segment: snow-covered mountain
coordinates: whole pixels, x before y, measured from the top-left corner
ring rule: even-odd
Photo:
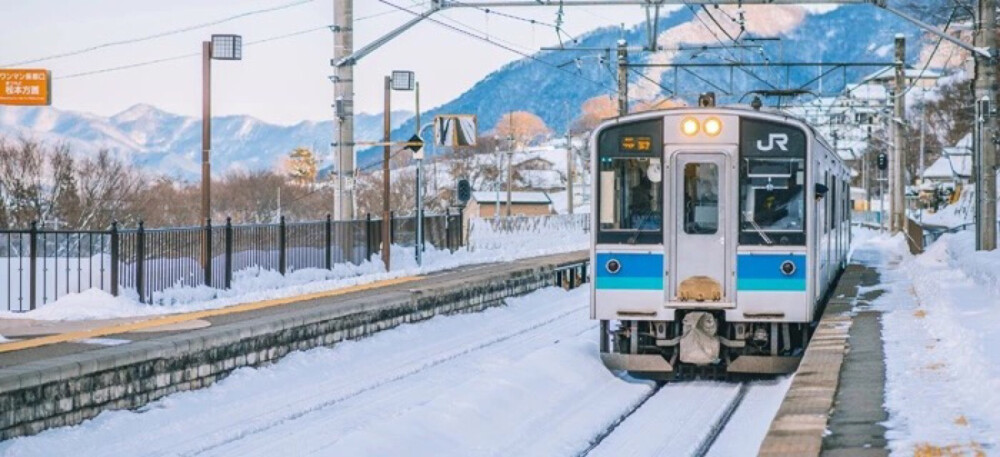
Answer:
[[[67,144],[75,154],[88,155],[104,149],[158,173],[183,179],[194,179],[200,174],[201,119],[170,113],[149,105],[140,104],[109,117],[48,107],[34,108],[0,106],[0,135],[10,138],[32,138],[55,144]],[[332,121],[319,122],[305,121],[289,126],[270,124],[248,116],[222,116],[213,118],[212,130],[213,144],[213,173],[221,174],[232,169],[269,169],[296,147],[306,147],[315,150],[324,164],[330,162],[330,140],[333,130]],[[359,114],[356,119],[356,137],[362,139],[376,139],[381,137],[382,115]],[[393,123],[398,126],[413,114],[401,111],[392,113]]]
[[[656,42],[664,48],[688,47],[680,52],[633,53],[629,60],[637,63],[698,62],[721,63],[736,60],[744,62],[839,62],[890,61],[893,38],[898,32],[906,36],[908,63],[917,62],[925,39],[916,27],[871,5],[844,6],[820,12],[787,6],[746,7],[745,37],[769,39],[759,42],[760,49],[745,51],[704,50],[701,45],[715,46],[726,38],[694,8],[679,10],[660,19]],[[166,175],[193,178],[199,173],[200,127],[198,119],[171,114],[146,105],[138,105],[108,118],[51,108],[0,108],[0,134],[37,136],[47,140],[65,142],[78,151],[91,152],[105,147]],[[427,119],[441,113],[476,113],[482,135],[489,131],[504,113],[521,109],[537,114],[556,132],[563,133],[579,113],[581,103],[594,96],[612,94],[615,88],[612,55],[591,51],[572,52],[538,52],[533,59],[521,59],[496,70],[454,100],[421,114]],[[727,68],[699,70],[697,77],[647,68],[630,74],[631,98],[636,101],[674,95],[692,102],[698,92],[715,91],[721,104],[748,102],[746,95],[751,90],[798,86],[818,92],[838,91],[867,73],[871,68],[854,68],[824,79],[822,88],[814,80],[821,70],[809,67],[786,72],[765,66],[735,71]],[[332,122],[304,122],[291,126],[272,125],[247,116],[227,116],[213,119],[213,171],[220,173],[233,168],[261,169],[271,167],[294,147],[307,146],[319,152],[326,170],[330,165],[329,145],[333,129]],[[611,27],[596,29],[582,36],[576,46],[583,48],[612,47],[622,37],[632,44],[649,42],[644,23],[627,30]],[[357,116],[355,139],[381,138],[381,115]],[[414,131],[410,114],[393,113],[394,139],[405,140]],[[381,148],[358,149],[358,167],[381,161]],[[740,31],[733,21],[723,20],[717,27],[726,27],[732,35]],[[716,16],[740,14],[731,7],[728,13],[716,10]],[[426,85],[447,84],[447,80],[425,80]],[[941,18],[924,17],[928,22],[943,22]],[[921,0],[931,6],[944,0]],[[567,65],[578,58],[581,65]]]

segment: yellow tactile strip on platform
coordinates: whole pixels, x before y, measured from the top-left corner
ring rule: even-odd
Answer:
[[[421,278],[417,276],[408,276],[315,293],[249,303],[223,308],[160,316],[139,321],[100,327],[92,329],[76,331],[0,344],[0,353],[8,352],[85,339],[144,330],[218,316],[245,312],[287,305],[299,302],[325,298],[412,282]]]

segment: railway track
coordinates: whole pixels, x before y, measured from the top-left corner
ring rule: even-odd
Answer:
[[[590,445],[577,456],[597,457],[608,455],[686,455],[694,457],[707,457],[718,438],[741,405],[750,387],[749,383],[734,384],[730,383],[694,381],[671,384],[660,384],[631,408],[626,411],[607,428],[593,438]]]

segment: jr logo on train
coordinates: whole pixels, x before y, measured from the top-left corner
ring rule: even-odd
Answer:
[[[652,378],[671,378],[680,374],[793,373],[808,342],[824,296],[846,264],[850,240],[849,169],[823,139],[807,124],[783,113],[711,106],[646,112],[612,119],[597,127],[591,139],[592,172],[599,182],[593,202],[591,264],[593,269],[591,317],[600,321],[600,349],[603,362],[610,368]]]

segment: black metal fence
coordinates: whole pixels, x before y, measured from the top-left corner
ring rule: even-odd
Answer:
[[[282,274],[309,268],[333,269],[335,265],[349,263],[357,265],[380,254],[382,221],[368,216],[365,220],[335,221],[328,216],[324,221],[290,223],[283,219],[276,224],[234,225],[228,221],[223,225],[206,224],[202,227],[146,229],[141,222],[136,228],[122,228],[115,224],[107,231],[81,231],[47,230],[34,224],[28,230],[0,230],[0,299],[9,311],[29,311],[65,295],[98,288],[114,295],[135,294],[141,302],[155,302],[154,294],[170,288],[206,286],[219,289],[231,288],[234,272],[254,268],[277,271]],[[426,215],[424,222],[424,242],[440,249],[455,250],[462,246],[462,220],[460,214]],[[416,221],[414,217],[392,217],[392,244],[410,247],[416,245]]]

